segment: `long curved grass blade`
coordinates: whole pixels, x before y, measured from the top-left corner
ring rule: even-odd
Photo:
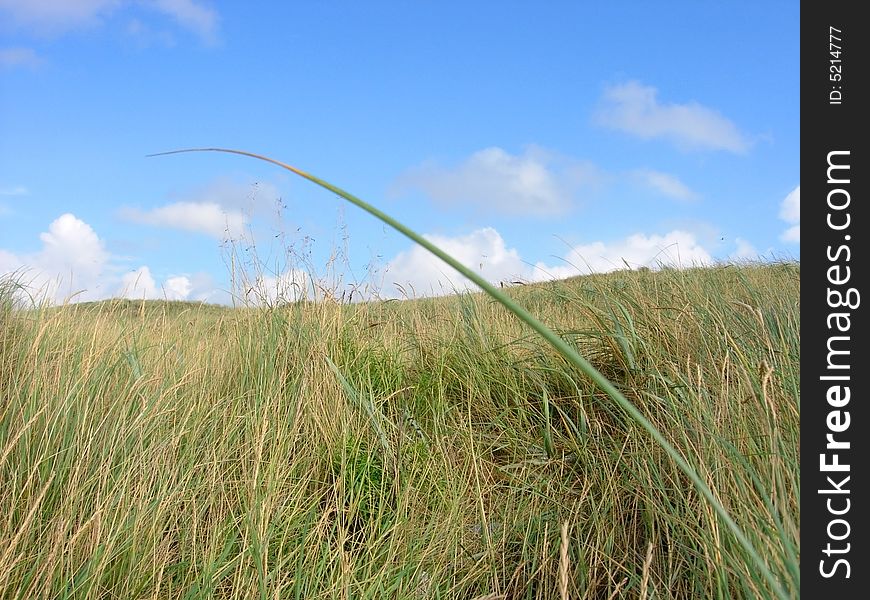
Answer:
[[[550,343],[561,355],[574,364],[585,374],[656,441],[693,483],[698,491],[710,504],[750,557],[777,597],[783,600],[789,599],[788,595],[750,541],[711,490],[686,460],[664,437],[658,430],[614,385],[571,346],[522,307],[479,275],[417,233],[380,210],[350,193],[302,170],[269,157],[241,150],[221,148],[190,148],[152,154],[147,156],[158,156],[196,152],[219,152],[246,156],[276,165],[308,180],[343,198],[382,221],[432,253],[474,283]]]

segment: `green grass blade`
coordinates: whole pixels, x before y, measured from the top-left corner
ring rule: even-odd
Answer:
[[[386,454],[390,454],[390,448],[388,439],[379,417],[379,413],[372,400],[371,396],[368,397],[368,403],[363,400],[358,392],[348,381],[341,371],[328,356],[325,359],[329,367],[352,402],[358,408],[362,408],[368,417],[370,423],[375,431]]]

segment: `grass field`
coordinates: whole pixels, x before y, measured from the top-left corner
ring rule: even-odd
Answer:
[[[661,447],[580,371],[491,299],[478,293],[435,299],[350,304],[301,302],[276,308],[236,309],[183,303],[118,301],[35,309],[13,306],[9,280],[0,291],[0,598],[34,598],[534,598],[749,599],[777,597],[739,542]],[[782,263],[655,271],[628,271],[511,288],[508,293],[589,359],[642,412],[700,475],[758,552],[787,595],[799,595],[800,265]]]

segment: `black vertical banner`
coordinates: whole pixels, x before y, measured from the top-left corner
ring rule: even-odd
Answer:
[[[866,285],[869,268],[866,249],[870,223],[867,211],[868,149],[870,98],[866,93],[870,69],[866,54],[870,23],[858,13],[861,2],[803,2],[801,8],[801,156],[802,219],[801,364],[801,589],[803,598],[857,599],[870,597],[870,535],[866,518],[870,507],[870,419],[868,385],[870,378],[870,339],[867,328],[870,293]]]

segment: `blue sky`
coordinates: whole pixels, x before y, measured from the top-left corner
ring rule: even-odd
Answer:
[[[178,148],[220,146],[265,154],[311,172],[364,198],[437,242],[492,281],[530,281],[619,268],[672,264],[685,266],[726,260],[799,258],[799,6],[797,2],[261,2],[187,0],[0,0],[0,274],[16,272],[55,302],[123,296],[232,302],[232,295],[253,300],[295,296],[310,288],[357,289],[361,297],[423,295],[464,287],[463,281],[407,240],[329,193],[274,167],[248,158],[212,153],[146,158],[147,154]]]

